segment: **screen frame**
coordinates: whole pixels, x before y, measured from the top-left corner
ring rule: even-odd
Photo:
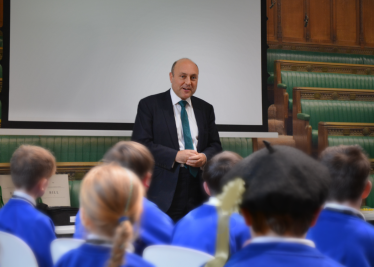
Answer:
[[[2,117],[1,120],[1,128],[16,129],[48,129],[71,130],[119,130],[124,131],[133,130],[134,123],[107,123],[103,122],[99,123],[77,122],[49,122],[27,121],[9,121],[9,81],[10,47],[10,22],[11,0],[4,0],[3,16],[4,20],[3,31],[3,87],[0,96]],[[262,92],[262,125],[237,125],[217,124],[217,129],[221,132],[268,132],[268,103],[267,80],[269,76],[267,69],[267,33],[266,26],[267,22],[266,11],[266,0],[261,0],[261,70]]]

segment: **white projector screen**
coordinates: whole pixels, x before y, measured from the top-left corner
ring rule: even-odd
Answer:
[[[261,11],[261,1],[235,0],[191,0],[187,2],[180,0],[66,0],[62,1],[40,0],[9,0],[10,5],[9,18],[9,61],[8,84],[9,101],[7,106],[8,124],[21,128],[17,122],[32,128],[33,123],[55,123],[90,123],[95,125],[116,124],[130,126],[134,123],[139,100],[147,96],[165,91],[170,88],[169,74],[172,63],[179,58],[188,57],[197,63],[200,72],[196,96],[212,104],[215,108],[216,124],[228,126],[256,126],[263,127],[264,118],[262,74],[262,62]]]

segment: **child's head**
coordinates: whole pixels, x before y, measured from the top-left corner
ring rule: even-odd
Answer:
[[[230,180],[241,178],[245,181],[245,191],[242,198],[241,209],[248,225],[252,228],[253,236],[257,236],[273,234],[280,236],[304,237],[309,227],[314,224],[322,205],[327,197],[329,176],[327,169],[320,163],[298,150],[291,147],[281,146],[268,147],[254,153],[236,165],[224,178],[222,182],[226,183]]]
[[[236,153],[227,151],[215,155],[211,160],[210,159],[204,167],[203,175],[202,176],[204,181],[204,188],[207,194],[213,196],[221,193],[222,189],[220,184],[223,177],[232,167],[242,160],[242,157]]]
[[[123,167],[127,168],[134,172],[142,181],[143,185],[145,185],[148,189],[151,179],[151,177],[154,165],[154,160],[152,155],[148,149],[143,145],[139,143],[131,141],[120,141],[107,152],[104,156],[103,161],[107,163],[111,162],[115,162]]]
[[[349,146],[341,145],[334,147],[328,147],[321,153],[320,158],[321,163],[327,167],[330,173],[331,179],[331,183],[329,189],[329,194],[328,198],[330,201],[358,203],[359,206],[362,199],[366,198],[369,194],[371,189],[371,182],[369,181],[370,163],[367,157],[359,146]]]
[[[48,184],[49,178],[56,172],[56,164],[55,157],[47,150],[41,147],[29,145],[21,145],[13,154],[10,163],[11,176],[14,184],[17,189],[21,189],[25,191],[36,198],[40,197],[43,195]]]
[[[116,164],[108,164],[95,167],[89,171],[82,181],[80,196],[81,216],[83,225],[91,232],[112,239],[113,243],[112,255],[108,266],[119,266],[122,262],[125,251],[126,245],[131,242],[133,230],[132,225],[139,220],[142,210],[142,199],[144,190],[137,176],[132,172]]]

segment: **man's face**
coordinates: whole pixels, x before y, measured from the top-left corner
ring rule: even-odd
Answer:
[[[197,89],[198,79],[199,70],[195,63],[189,60],[185,59],[177,62],[174,68],[174,75],[170,72],[169,77],[170,75],[170,81],[172,85],[172,88],[176,95],[180,97],[183,100],[185,100],[193,95]]]

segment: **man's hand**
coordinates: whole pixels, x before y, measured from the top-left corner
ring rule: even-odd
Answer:
[[[206,154],[200,153],[196,153],[196,154],[189,157],[186,163],[188,165],[193,167],[197,167],[198,168],[202,166],[206,163],[207,159],[205,155]]]
[[[197,151],[193,150],[180,150],[182,151],[178,151],[178,152],[175,159],[176,162],[185,164],[189,158],[193,156],[198,154]]]

